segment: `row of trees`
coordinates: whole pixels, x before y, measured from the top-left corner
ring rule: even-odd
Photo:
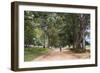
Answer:
[[[71,13],[63,13],[47,12],[37,12],[29,11],[25,11],[24,14],[24,21],[25,25],[24,30],[25,42],[25,46],[28,46],[32,44],[35,46],[41,46],[50,48],[54,47],[58,47],[60,48],[64,47],[68,45],[69,47],[72,46],[74,47],[72,48],[79,49],[85,49],[85,45],[86,45],[85,43],[87,42],[85,38],[86,36],[89,37],[90,37],[90,31],[89,33],[90,27],[90,15],[88,14]]]

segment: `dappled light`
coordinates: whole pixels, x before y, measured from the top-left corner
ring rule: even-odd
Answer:
[[[39,60],[37,61],[48,60],[61,60],[78,59],[85,59],[90,58],[90,52],[91,54],[90,47],[90,14],[74,13],[62,13],[50,12],[28,11],[24,11],[24,25],[25,23],[24,31],[25,35],[24,33],[24,61],[32,61]]]

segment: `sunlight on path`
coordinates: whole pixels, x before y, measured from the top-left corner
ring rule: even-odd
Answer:
[[[41,61],[54,60],[64,60],[77,59],[85,59],[90,58],[90,53],[89,52],[81,53],[74,53],[69,50],[64,50],[64,48],[62,52],[61,53],[59,49],[55,49],[51,50],[48,54],[40,56],[33,60],[36,61]]]

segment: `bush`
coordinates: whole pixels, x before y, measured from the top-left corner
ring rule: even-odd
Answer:
[[[70,50],[73,52],[78,53],[82,53],[86,52],[86,49],[81,49],[71,48]]]

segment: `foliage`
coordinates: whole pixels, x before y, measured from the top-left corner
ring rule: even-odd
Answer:
[[[35,46],[43,46],[44,48],[49,47],[47,48],[53,47],[57,47],[61,48],[62,47],[66,47],[68,44],[69,48],[71,46],[73,46],[74,49],[85,49],[85,44],[86,46],[85,41],[86,41],[85,38],[86,36],[90,37],[90,32],[86,31],[89,30],[90,30],[90,15],[88,14],[71,13],[64,13],[48,12],[42,12],[30,11],[26,11],[24,12],[25,20],[24,18],[25,22],[25,30],[24,28],[25,34],[25,45],[31,45],[31,44]]]

